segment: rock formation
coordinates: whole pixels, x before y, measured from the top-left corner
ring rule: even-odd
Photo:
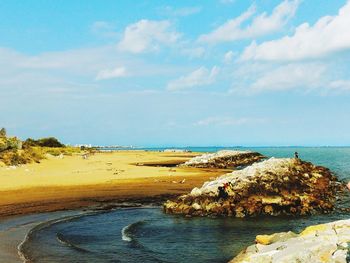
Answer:
[[[320,166],[316,166],[311,163],[292,158],[272,158],[262,162],[256,163],[241,170],[238,170],[220,177],[215,180],[204,183],[201,188],[194,188],[190,194],[181,196],[173,201],[167,201],[164,205],[164,211],[167,213],[182,214],[192,216],[215,216],[220,215],[241,217],[261,215],[261,214],[274,215],[286,214],[289,215],[304,215],[316,212],[328,212],[332,210],[334,206],[337,187],[339,184],[336,179],[328,169]]]
[[[264,156],[259,153],[250,151],[239,151],[227,150],[223,150],[215,153],[206,154],[195,157],[184,163],[182,166],[194,167],[203,168],[232,168],[249,165],[265,158]]]
[[[324,224],[308,227],[298,235],[292,232],[287,232],[270,235],[260,235],[256,237],[256,244],[248,247],[232,260],[229,263],[259,263],[272,262],[284,263],[297,262],[304,263],[315,262],[336,263],[346,263],[348,254],[350,238],[350,219]]]

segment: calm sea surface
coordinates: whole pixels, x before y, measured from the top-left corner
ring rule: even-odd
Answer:
[[[163,214],[160,208],[133,208],[80,216],[47,223],[31,231],[28,240],[22,245],[22,250],[28,258],[34,262],[167,262],[226,262],[246,246],[251,244],[257,234],[266,234],[288,230],[299,231],[309,225],[341,219],[349,218],[350,214],[337,211],[331,214],[298,218],[276,217],[264,217],[247,219],[227,218],[185,218],[180,216],[168,215]],[[330,168],[341,180],[350,180],[350,148],[249,148],[268,156],[283,157],[292,157],[295,151],[299,151],[299,156],[303,159]],[[206,152],[219,150],[222,148],[189,148],[189,150]],[[350,206],[349,199],[347,196],[340,202],[342,206]]]

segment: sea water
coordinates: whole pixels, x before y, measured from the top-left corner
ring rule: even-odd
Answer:
[[[317,215],[304,217],[262,217],[241,219],[235,218],[187,218],[180,216],[164,214],[160,207],[149,207],[145,208],[137,208],[119,209],[107,212],[93,213],[70,217],[66,217],[40,225],[30,232],[21,249],[26,258],[33,262],[175,262],[226,262],[233,257],[246,246],[252,244],[257,234],[268,234],[284,231],[299,231],[309,225],[350,218],[350,214],[346,212],[336,211],[330,214]],[[299,154],[300,158],[329,168],[342,180],[350,180],[350,148],[309,148],[288,147],[284,148],[251,148],[267,156],[284,157],[292,157],[296,150]],[[216,148],[191,148],[188,150],[199,151],[216,151],[220,149]],[[348,197],[340,202],[342,206],[350,206]]]

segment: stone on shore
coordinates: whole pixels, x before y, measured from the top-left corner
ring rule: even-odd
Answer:
[[[232,168],[249,165],[265,158],[264,156],[259,153],[250,151],[223,150],[215,153],[204,154],[193,158],[189,160],[182,165],[183,166],[202,168]]]
[[[250,246],[237,255],[230,263],[263,263],[267,262],[276,263],[289,263],[293,262],[306,263],[312,262],[339,263],[346,263],[349,251],[350,233],[350,219],[346,220],[342,220],[308,227],[298,235],[292,232],[287,232],[270,235],[256,236],[256,244]]]
[[[164,211],[168,213],[181,214],[195,216],[229,216],[242,217],[262,215],[305,215],[320,212],[328,213],[334,208],[336,191],[339,185],[335,176],[325,167],[317,166],[299,159],[289,158],[270,158],[268,160],[254,164],[243,169],[219,177],[215,180],[204,183],[201,188],[194,188],[189,194],[181,196],[175,200],[167,201],[164,205]],[[222,190],[224,185],[226,186],[223,196]]]

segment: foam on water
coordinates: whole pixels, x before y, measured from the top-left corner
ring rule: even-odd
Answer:
[[[129,236],[128,236],[127,232],[129,227],[131,226],[129,225],[127,226],[126,226],[122,229],[121,234],[122,232],[122,240],[127,242],[131,242],[132,240],[133,239]]]
[[[123,228],[121,232],[122,234],[122,240],[125,241],[129,242],[133,241],[135,229],[136,231],[138,227],[144,225],[146,221],[142,220],[144,221],[138,221],[128,225]]]

